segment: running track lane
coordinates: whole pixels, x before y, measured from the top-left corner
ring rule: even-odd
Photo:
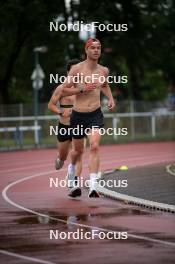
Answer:
[[[66,230],[76,228],[79,224],[86,229],[87,225],[91,227],[96,226],[103,229],[122,230],[126,230],[130,233],[148,238],[147,240],[134,238],[123,241],[116,241],[115,242],[97,240],[88,242],[84,240],[80,242],[72,241],[66,242],[49,240],[48,234],[49,230],[49,226],[37,222],[38,217],[32,215],[29,211],[19,210],[19,207],[9,205],[3,200],[1,203],[1,211],[3,215],[1,219],[3,230],[2,234],[3,248],[8,252],[8,256],[3,254],[4,263],[20,263],[19,255],[24,257],[21,263],[28,263],[24,256],[34,258],[29,261],[33,262],[44,263],[43,260],[52,263],[59,263],[63,261],[65,263],[79,263],[92,261],[96,258],[96,263],[116,263],[116,258],[119,258],[121,263],[131,263],[132,258],[134,263],[140,263],[139,255],[146,256],[141,263],[148,263],[148,253],[153,263],[158,263],[163,258],[170,261],[174,258],[172,253],[173,248],[154,242],[154,239],[164,240],[168,242],[172,240],[174,225],[174,216],[160,213],[158,214],[153,213],[103,198],[96,200],[94,199],[88,200],[86,190],[80,200],[67,199],[66,190],[49,188],[48,178],[55,176],[64,177],[65,173],[64,169],[58,173],[52,172],[47,174],[47,171],[52,171],[52,161],[55,155],[55,150],[34,151],[11,153],[4,153],[0,154],[1,158],[0,164],[1,170],[1,189],[13,182],[20,179],[40,173],[40,176],[19,183],[13,186],[8,190],[7,195],[11,201],[23,207],[41,214],[40,216],[49,215],[49,220],[54,227],[60,230]],[[101,148],[102,168],[105,169],[125,164],[131,167],[164,162],[174,160],[174,143],[158,143],[119,145],[104,146]],[[82,174],[87,176],[87,167]],[[88,154],[87,152],[83,160],[86,161]],[[69,255],[65,260],[65,253]],[[15,254],[10,255],[11,250]],[[125,226],[122,225],[125,219]],[[158,237],[154,236],[157,232]],[[69,223],[73,221],[74,225]],[[81,249],[81,258],[79,253]]]

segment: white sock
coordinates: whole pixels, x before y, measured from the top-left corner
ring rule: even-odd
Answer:
[[[90,173],[90,191],[95,190],[96,190],[96,187],[95,187],[97,180],[98,173]]]
[[[72,174],[76,173],[75,172],[75,165],[74,165],[70,163],[68,166],[68,172]]]

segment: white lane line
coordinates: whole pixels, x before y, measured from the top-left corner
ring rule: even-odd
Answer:
[[[23,255],[11,252],[4,250],[0,250],[0,253],[3,254],[14,257],[27,260],[30,261],[38,263],[47,264],[55,264],[55,263],[48,261],[41,260],[36,258],[30,257]]]
[[[0,173],[1,174],[2,173],[6,173],[18,171],[24,170],[28,169],[26,170],[36,168],[40,168],[53,165],[53,162],[48,163],[42,162],[45,164],[37,165],[31,165],[17,168],[5,170],[1,170]]]
[[[21,167],[13,169],[3,170],[0,171],[0,176],[1,174],[1,173],[5,173],[19,171],[28,169],[39,168],[46,167],[47,165],[47,167],[52,165],[53,167],[53,161],[52,163],[50,162],[51,163],[46,163],[39,165],[34,165],[34,166],[32,165]],[[114,163],[114,160],[104,161],[102,159],[102,163],[105,164],[109,164]],[[125,160],[120,160],[123,161]],[[85,167],[87,167],[86,165]],[[56,170],[55,171],[56,173]]]
[[[15,157],[9,157],[11,158],[7,157],[9,158],[5,160],[6,159],[0,160],[3,162],[0,162],[0,169],[3,169],[5,167],[5,163],[8,163],[9,165],[9,160],[10,158],[10,165],[12,166],[16,166],[20,167],[26,165],[35,165],[39,163],[44,163],[49,161],[47,160],[52,160],[55,158],[51,156],[46,158],[41,159],[41,155],[40,158],[39,162],[38,160],[38,157],[35,157],[35,160],[29,159],[29,157],[25,157],[25,159],[19,161],[18,155],[16,155],[16,159],[13,158]],[[22,157],[24,158],[24,156]]]
[[[175,171],[174,173],[171,169],[171,166],[174,165],[175,167],[175,164],[170,164],[166,166],[166,171],[170,174],[174,176],[175,176]]]
[[[53,171],[49,171],[42,173],[38,173],[21,179],[14,181],[16,182],[11,183],[4,188],[2,192],[2,195],[5,201],[19,209],[20,209],[38,216],[46,217],[57,221],[60,222],[67,224],[67,222],[68,221],[64,220],[50,216],[46,214],[39,213],[30,209],[20,205],[12,201],[7,195],[7,191],[13,186],[24,181],[37,177],[53,173],[55,170]],[[133,238],[134,238],[151,242],[153,242],[168,246],[172,246],[175,247],[175,243],[166,241],[164,240],[155,239],[144,236],[137,235],[131,234],[128,233],[128,237]],[[78,223],[70,222],[70,224],[81,227],[83,227],[91,229],[96,229],[100,231],[105,231],[116,232],[116,231],[108,229],[98,227],[94,226],[87,225]],[[64,170],[61,171],[65,171],[65,168]]]

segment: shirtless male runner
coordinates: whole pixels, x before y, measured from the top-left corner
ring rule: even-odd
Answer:
[[[72,135],[73,139],[73,150],[71,156],[71,163],[68,167],[68,179],[75,180],[75,167],[76,163],[83,153],[84,147],[84,142],[83,138],[85,135],[85,131],[88,127],[88,137],[90,145],[89,165],[90,179],[90,184],[89,197],[100,197],[95,187],[100,164],[99,155],[99,147],[101,135],[100,134],[99,129],[104,126],[103,121],[103,115],[101,110],[100,99],[101,90],[108,99],[108,105],[109,109],[113,109],[115,106],[114,100],[109,86],[106,80],[102,83],[100,80],[100,76],[103,76],[105,79],[108,75],[108,69],[102,65],[98,64],[98,60],[101,54],[101,44],[99,40],[91,38],[87,40],[85,47],[85,51],[87,56],[86,60],[75,65],[71,69],[65,82],[62,86],[62,93],[66,94],[67,90],[74,86],[75,88],[75,99],[73,108],[72,113],[70,119],[70,124],[71,128],[82,127],[83,125],[83,133],[75,134]],[[84,80],[87,80],[87,76],[91,76],[96,73],[99,77],[96,82],[95,80],[89,84]],[[73,77],[78,76],[83,76],[83,84],[82,80],[79,82],[75,82]],[[81,92],[77,93],[77,88]]]
[[[57,137],[58,141],[58,156],[55,161],[55,169],[58,170],[62,168],[64,164],[65,159],[66,161],[71,146],[72,136],[69,132],[68,134],[68,129],[70,126],[70,116],[74,102],[76,96],[71,94],[80,93],[82,88],[80,89],[73,89],[72,91],[72,88],[65,90],[64,97],[61,91],[61,85],[59,85],[55,90],[52,95],[48,104],[48,109],[57,114],[60,115],[59,123],[58,128],[58,133]],[[76,163],[75,180],[77,181],[81,174],[82,168],[82,156],[80,155]],[[80,62],[81,61],[77,59],[73,59],[68,62],[67,67],[67,73],[69,72],[72,66]],[[69,192],[71,197],[74,193],[77,196],[81,195],[81,190],[77,188],[76,192]],[[75,187],[72,181],[69,181],[68,186],[69,188]],[[58,102],[60,105],[59,109],[58,107]],[[63,128],[66,133],[63,133]]]

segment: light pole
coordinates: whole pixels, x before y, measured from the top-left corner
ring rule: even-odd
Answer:
[[[43,46],[39,47],[35,47],[33,51],[34,51],[35,57],[35,67],[31,76],[33,89],[34,89],[34,113],[35,119],[34,124],[35,130],[35,145],[38,146],[39,142],[38,126],[38,122],[37,118],[38,114],[38,93],[41,88],[42,90],[43,84],[43,80],[45,77],[45,76],[44,72],[39,63],[39,53],[43,53],[47,52],[47,47]]]

